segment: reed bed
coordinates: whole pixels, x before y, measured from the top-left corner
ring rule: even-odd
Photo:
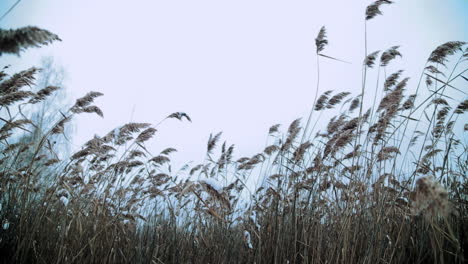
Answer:
[[[34,81],[39,69],[34,67],[9,76],[5,67],[0,73],[0,223],[0,263],[17,263],[464,263],[468,258],[468,203],[466,121],[468,105],[466,94],[466,78],[468,50],[465,42],[453,41],[438,46],[429,56],[417,87],[408,88],[408,79],[402,70],[391,73],[378,83],[372,104],[364,105],[362,98],[371,89],[365,78],[376,65],[379,73],[401,55],[396,45],[381,52],[371,52],[363,60],[363,83],[360,94],[330,91],[317,95],[304,127],[301,119],[294,120],[282,133],[280,125],[273,125],[268,132],[268,145],[253,157],[234,157],[234,146],[221,141],[221,132],[210,136],[204,161],[197,165],[186,165],[176,171],[170,166],[172,147],[153,154],[145,145],[157,132],[158,127],[147,123],[127,123],[103,135],[94,137],[70,157],[63,158],[49,139],[60,135],[75,116],[89,113],[104,116],[94,101],[101,93],[91,92],[76,100],[74,105],[58,113],[56,122],[40,129],[25,113],[25,109],[45,100],[60,87],[35,88]],[[0,31],[0,53],[18,54],[23,50],[60,40],[56,35],[35,27]],[[328,42],[324,26],[316,38],[318,68],[321,59],[336,59],[324,53]],[[366,9],[366,24],[382,13],[381,8],[393,2],[378,0]],[[318,117],[326,110],[336,114],[326,125],[317,124]],[[164,120],[192,121],[186,113],[175,112]],[[39,134],[35,142],[24,142],[22,135]],[[252,179],[259,183],[255,188]]]

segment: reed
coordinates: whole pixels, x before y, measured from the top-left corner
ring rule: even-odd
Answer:
[[[467,155],[465,115],[468,109],[467,99],[462,87],[455,87],[454,81],[464,79],[468,51],[466,43],[454,41],[440,45],[429,56],[416,92],[407,96],[408,79],[401,70],[391,74],[375,88],[384,96],[368,110],[363,109],[362,94],[327,91],[318,97],[319,81],[316,97],[306,124],[302,127],[301,118],[295,119],[283,133],[278,124],[269,128],[266,148],[251,157],[235,158],[234,145],[221,144],[222,133],[209,135],[204,162],[196,165],[186,165],[176,171],[171,166],[171,154],[178,150],[169,147],[154,155],[145,145],[157,134],[161,122],[192,121],[186,113],[178,112],[169,115],[155,126],[147,123],[127,123],[103,135],[92,138],[68,158],[61,161],[49,139],[54,135],[60,135],[75,116],[88,113],[105,116],[94,102],[102,93],[91,92],[76,100],[73,106],[57,114],[55,122],[44,128],[38,142],[30,144],[21,140],[21,135],[30,133],[35,124],[24,113],[28,107],[48,99],[59,87],[35,88],[34,81],[39,69],[34,67],[9,76],[5,68],[0,73],[0,263],[457,263],[468,261],[468,214]],[[0,32],[0,53],[19,53],[25,49],[59,40],[58,36],[39,28],[30,27]],[[396,46],[383,51],[365,55],[362,72],[376,64],[384,68],[402,55]],[[338,105],[340,111],[323,126],[312,125],[313,112],[335,111]],[[381,13],[381,5],[393,2],[379,0],[368,6],[364,19],[367,23]],[[328,42],[324,26],[316,38],[317,58],[321,55]],[[419,92],[419,86],[428,86],[428,93]],[[461,96],[446,96],[448,90]],[[252,178],[261,183],[253,188]],[[365,75],[361,92],[366,91]]]

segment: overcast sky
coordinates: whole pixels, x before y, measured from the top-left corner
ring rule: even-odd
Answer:
[[[54,0],[22,0],[0,24],[1,28],[15,28],[28,25],[36,25],[58,34],[64,41],[45,48],[27,50],[20,59],[15,56],[1,56],[0,66],[12,63],[16,71],[37,64],[41,56],[52,55],[68,72],[66,88],[73,100],[89,91],[98,91],[106,94],[96,102],[104,112],[105,119],[92,115],[83,115],[78,119],[75,146],[79,145],[95,134],[102,135],[112,129],[129,121],[157,123],[172,112],[184,111],[193,119],[193,123],[170,120],[160,125],[151,147],[153,154],[170,145],[178,149],[177,164],[191,160],[198,162],[203,160],[209,132],[225,131],[223,138],[236,145],[237,156],[255,154],[264,148],[268,127],[279,122],[286,128],[292,120],[301,116],[306,119],[314,98],[317,77],[316,72],[315,38],[321,26],[326,25],[330,45],[324,50],[325,54],[351,62],[347,64],[321,58],[321,92],[332,89],[360,94],[361,67],[364,56],[364,8],[373,1],[358,0],[308,1],[241,0],[231,1],[211,0],[182,1]],[[398,44],[404,57],[391,63],[386,73],[402,69],[412,78],[408,85],[413,88],[429,54],[435,47],[447,41],[457,40],[468,41],[468,0],[395,0],[395,4],[382,6],[383,15],[368,22],[368,51],[383,50]],[[4,13],[17,0],[0,0],[0,14]],[[371,79],[376,73],[375,69],[369,73]]]

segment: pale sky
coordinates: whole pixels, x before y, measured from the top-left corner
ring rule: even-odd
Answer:
[[[317,77],[316,72],[315,38],[321,26],[326,25],[330,45],[325,48],[325,54],[351,62],[346,64],[321,58],[321,92],[332,89],[337,92],[348,91],[355,95],[361,92],[361,67],[364,56],[364,8],[373,1],[357,0],[310,1],[238,0],[234,1],[208,0],[175,1],[61,0],[23,0],[0,24],[3,29],[34,25],[47,29],[59,35],[64,41],[42,49],[30,49],[19,58],[15,56],[1,56],[0,65],[11,64],[16,71],[37,64],[41,56],[52,55],[63,65],[68,73],[66,88],[74,99],[92,90],[106,94],[95,103],[104,111],[104,120],[95,115],[83,115],[78,119],[74,145],[80,145],[95,134],[103,135],[112,129],[129,121],[157,123],[169,114],[179,111],[185,112],[193,119],[193,123],[169,120],[161,125],[149,148],[155,154],[169,145],[180,151],[174,156],[178,165],[193,159],[197,163],[203,160],[209,134],[224,131],[223,138],[236,145],[236,157],[254,154],[264,149],[268,127],[281,122],[284,130],[296,117],[303,117],[305,123],[314,98]],[[414,87],[430,52],[439,44],[455,40],[468,41],[468,0],[395,0],[395,4],[382,6],[383,16],[379,16],[368,22],[368,51],[383,50],[398,44],[404,58],[393,61],[387,69],[387,74],[403,68],[411,79],[408,87]],[[4,13],[17,0],[0,0],[0,14]],[[375,69],[368,73],[371,79],[377,74]]]

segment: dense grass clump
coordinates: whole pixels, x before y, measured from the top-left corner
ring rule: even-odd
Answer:
[[[157,133],[157,126],[145,123],[129,123],[89,140],[80,150],[64,159],[51,142],[51,138],[60,136],[74,116],[85,113],[104,114],[93,102],[101,93],[91,92],[76,100],[73,106],[58,113],[55,122],[48,127],[37,126],[24,111],[45,100],[59,88],[54,86],[32,89],[38,69],[33,68],[11,75],[4,68],[0,73],[0,263],[17,263],[462,263],[468,259],[468,203],[466,121],[468,106],[465,92],[468,51],[466,43],[455,41],[440,45],[430,55],[417,87],[409,90],[415,93],[406,95],[408,79],[401,70],[390,74],[378,83],[371,104],[362,104],[369,87],[365,77],[369,69],[378,66],[378,74],[401,55],[396,45],[382,52],[370,52],[364,59],[362,93],[353,97],[350,92],[328,92],[317,94],[305,126],[297,119],[282,133],[278,124],[268,130],[268,144],[264,150],[251,157],[234,158],[234,145],[220,144],[221,133],[209,136],[205,161],[195,166],[186,165],[176,172],[170,167],[172,147],[153,155],[144,145]],[[41,29],[30,27],[18,30],[0,31],[1,53],[17,53],[26,48],[46,44],[59,39],[56,35]],[[320,59],[336,59],[322,53],[328,42],[324,26],[316,38],[318,68]],[[366,9],[366,23],[381,14],[382,5],[393,2],[379,0]],[[326,110],[337,114],[323,126],[316,123]],[[191,121],[187,114],[177,111],[166,118]],[[33,133],[37,136],[34,142],[25,141],[24,136]],[[255,188],[251,182],[254,177],[259,183]]]

